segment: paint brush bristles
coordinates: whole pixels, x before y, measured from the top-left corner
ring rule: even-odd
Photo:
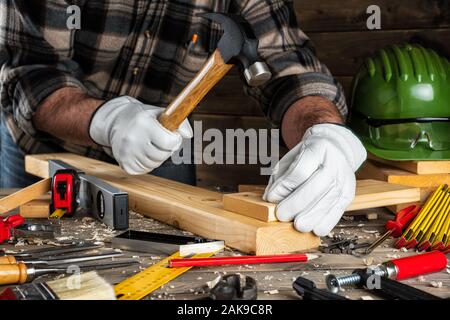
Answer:
[[[53,292],[57,295],[60,300],[116,300],[115,295],[114,288],[94,271],[85,273],[76,274],[60,279],[48,282],[47,281],[47,286],[51,288]]]

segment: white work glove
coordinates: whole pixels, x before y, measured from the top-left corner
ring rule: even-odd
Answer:
[[[123,96],[109,101],[102,105],[93,116],[90,124],[89,133],[93,141],[100,145],[104,146],[106,151],[112,154],[123,170],[130,174],[135,175],[147,173],[158,167],[172,155],[176,151],[180,149],[183,138],[193,138],[193,132],[189,123],[186,119],[177,131],[172,132],[163,127],[159,122],[157,118],[165,109],[150,105],[146,105],[131,97],[127,96]]]
[[[308,129],[300,143],[281,159],[271,177],[263,197],[267,201],[278,204],[276,210],[278,219],[283,222],[294,221],[294,227],[301,232],[308,232],[312,231],[318,236],[328,235],[340,219],[348,206],[354,200],[356,184],[355,172],[365,160],[367,156],[366,151],[359,139],[346,127],[334,124],[318,124]]]

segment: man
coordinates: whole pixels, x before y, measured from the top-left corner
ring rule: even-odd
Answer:
[[[1,42],[1,103],[3,112],[1,179],[4,187],[24,183],[23,154],[64,150],[106,160],[110,154],[128,174],[154,173],[186,182],[192,182],[192,169],[175,167],[167,160],[180,146],[183,138],[192,138],[192,129],[187,121],[174,133],[165,130],[157,121],[158,115],[194,76],[215,48],[221,35],[220,27],[197,15],[206,12],[225,12],[239,14],[248,20],[260,42],[259,53],[271,69],[273,77],[264,87],[246,88],[249,95],[259,100],[262,109],[274,125],[280,126],[284,142],[291,150],[280,162],[269,183],[263,198],[278,204],[277,215],[281,221],[293,221],[296,228],[303,232],[312,231],[321,236],[329,233],[354,197],[355,179],[354,173],[366,157],[365,150],[357,138],[343,125],[347,112],[343,92],[326,67],[317,60],[310,42],[297,25],[291,1],[276,0],[218,1],[199,0],[157,1],[135,0],[71,1],[81,9],[82,24],[78,31],[67,28],[67,0],[5,0],[0,4]],[[193,47],[189,41],[195,33],[199,38]]]

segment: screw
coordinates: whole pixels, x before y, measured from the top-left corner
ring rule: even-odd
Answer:
[[[357,284],[361,282],[361,278],[360,275],[356,274],[352,274],[345,276],[341,277],[337,277],[334,275],[329,275],[326,277],[326,281],[327,287],[329,291],[336,294],[340,291],[341,287],[346,286],[353,285]]]
[[[362,281],[361,275],[357,273],[352,273],[352,274],[340,277],[336,277],[335,275],[327,275],[326,280],[327,287],[329,291],[336,294],[340,291],[342,287],[347,286],[356,285],[360,285]],[[378,269],[367,269],[367,272],[373,274],[377,275],[381,277],[387,277],[387,272],[380,268]]]

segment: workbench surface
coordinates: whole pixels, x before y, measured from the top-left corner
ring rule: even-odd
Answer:
[[[316,282],[318,287],[325,288],[325,277],[329,274],[342,275],[350,273],[356,268],[362,268],[395,258],[413,254],[413,251],[405,252],[393,249],[391,245],[392,241],[388,240],[370,255],[363,258],[341,254],[325,254],[319,253],[322,257],[307,263],[294,263],[198,268],[194,268],[151,294],[147,299],[200,299],[204,294],[207,282],[215,279],[220,275],[236,273],[253,277],[257,282],[259,299],[300,299],[292,289],[292,284],[296,277],[303,276]],[[110,230],[105,226],[89,217],[62,218],[62,234],[56,239],[65,241],[78,239],[103,241],[108,246],[109,239],[118,233]],[[361,242],[372,241],[377,235],[376,231],[382,232],[386,219],[393,217],[384,209],[374,209],[379,218],[375,220],[367,220],[357,217],[345,217],[334,230],[334,234],[342,234],[346,237],[359,236]],[[450,298],[450,269],[441,272],[406,281],[404,282],[438,296],[446,298]],[[132,252],[125,252],[127,256],[137,258],[142,263],[127,268],[99,271],[111,284],[115,284],[140,271],[146,267],[157,262],[163,257],[156,255]],[[188,234],[172,227],[132,212],[130,212],[130,228],[136,230],[176,234]],[[356,289],[347,289],[341,293],[351,299],[379,299],[368,291]],[[226,255],[241,254],[228,248],[221,254]],[[24,244],[20,244],[15,247],[10,245],[0,247],[11,249],[22,249]],[[45,276],[37,280],[49,280],[55,276]]]

